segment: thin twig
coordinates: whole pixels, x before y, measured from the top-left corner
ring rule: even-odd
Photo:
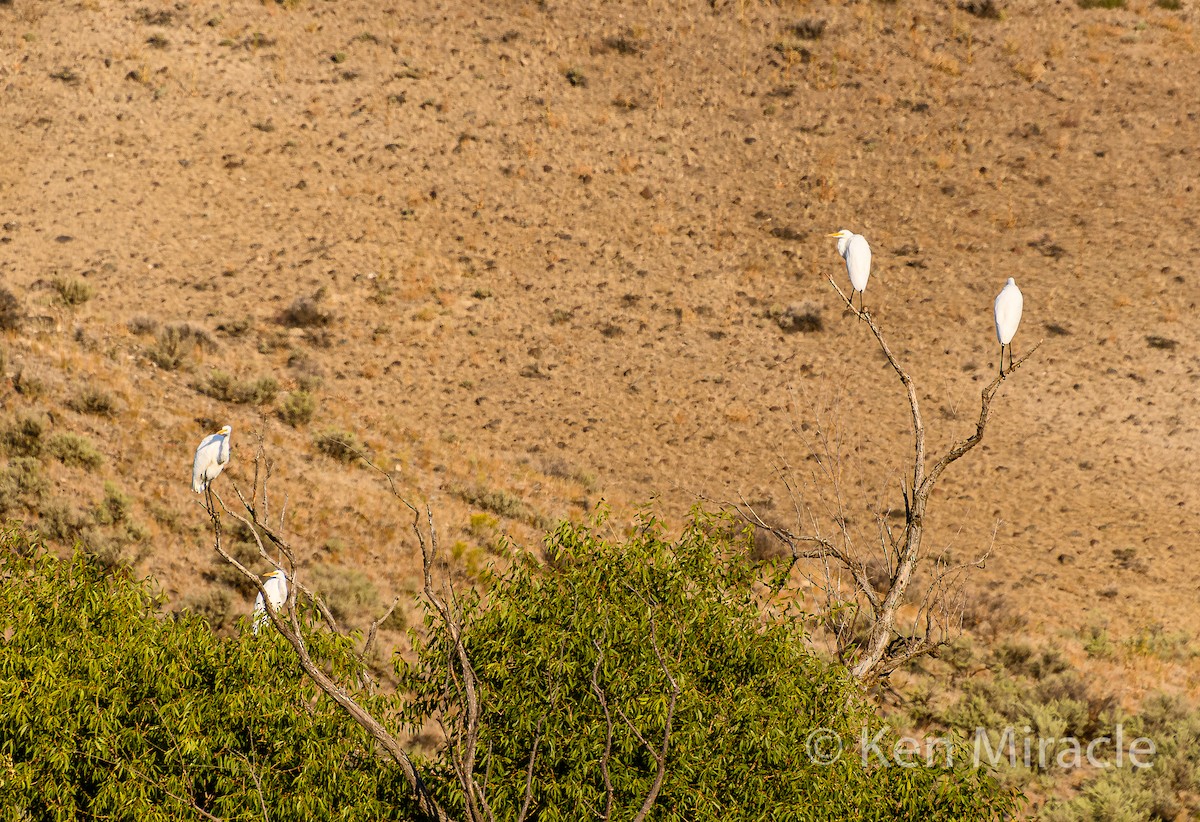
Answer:
[[[255,772],[248,758],[245,754],[238,752],[239,757],[245,762],[248,772],[255,783],[264,822],[270,822],[263,794],[261,781]]]
[[[301,667],[309,678],[362,728],[368,732],[400,767],[412,791],[423,816],[436,822],[449,822],[450,818],[426,787],[420,774],[397,740],[340,685],[330,678],[312,659],[307,649],[294,607],[297,586],[290,584],[288,603],[291,620],[290,624],[281,617],[264,590],[262,580],[228,553],[221,544],[219,519],[216,508],[210,504],[209,512],[214,524],[216,549],[223,558],[253,583],[263,599],[264,609],[272,623],[294,650]],[[250,515],[249,519],[229,509],[217,494],[211,495],[220,505],[222,511],[245,524],[254,536],[261,553],[265,554],[259,530],[281,549],[291,564],[292,552],[289,544],[256,519],[254,506],[247,502],[235,485],[235,492]]]
[[[591,676],[591,686],[604,712],[606,733],[605,750],[600,762],[600,768],[605,787],[605,809],[601,818],[606,822],[611,819],[612,809],[614,798],[614,792],[609,769],[611,758],[614,727],[606,699],[598,681],[598,676],[601,669],[604,657],[604,652],[601,644],[596,640],[592,641],[597,650],[597,658]]]
[[[164,793],[164,794],[182,804],[187,806],[204,818],[213,822],[226,822],[223,818],[214,815],[199,807],[194,800],[187,799],[172,792],[136,769],[126,760],[115,762],[93,755],[91,758],[116,768],[125,767],[133,774]]]

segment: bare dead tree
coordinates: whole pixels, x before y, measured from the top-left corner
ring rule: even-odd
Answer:
[[[303,594],[313,602],[332,631],[340,630],[321,598],[307,589],[297,577],[295,549],[283,535],[287,500],[274,525],[268,491],[271,467],[260,435],[254,462],[254,478],[249,500],[235,484],[231,484],[240,504],[232,509],[209,487],[204,504],[213,525],[214,550],[253,584],[261,596],[268,619],[291,646],[305,675],[355,722],[367,732],[385,754],[401,769],[423,817],[434,822],[450,822],[451,818],[439,804],[398,739],[354,697],[346,687],[329,676],[310,655],[296,609],[297,594]],[[386,477],[392,494],[413,513],[413,529],[422,553],[425,596],[434,607],[455,654],[449,675],[463,684],[469,695],[465,730],[458,742],[466,754],[455,759],[463,764],[458,773],[467,797],[471,822],[494,822],[481,787],[474,780],[474,748],[478,739],[477,681],[461,638],[461,612],[447,602],[435,589],[432,571],[438,546],[432,511],[427,507],[423,513],[399,494],[390,476],[359,455],[366,463]],[[222,514],[240,522],[252,534],[261,558],[288,574],[288,598],[283,608],[276,609],[265,592],[263,579],[232,556],[223,545]],[[360,660],[370,651],[378,626],[397,606],[395,601],[385,614],[372,623]]]
[[[797,532],[768,520],[745,498],[731,506],[753,526],[771,532],[790,549],[793,569],[798,567],[824,599],[823,612],[843,662],[860,682],[871,684],[914,659],[932,653],[961,630],[964,576],[972,569],[981,567],[991,553],[991,544],[974,559],[956,563],[945,553],[933,555],[923,545],[928,505],[935,486],[948,467],[981,443],[992,414],[992,402],[999,388],[1042,345],[1040,341],[982,389],[978,416],[973,433],[955,441],[946,452],[933,459],[926,452],[926,428],[914,381],[892,351],[875,319],[865,310],[857,309],[831,278],[830,282],[854,317],[864,322],[905,390],[911,416],[912,448],[911,471],[899,479],[903,508],[903,525],[893,525],[892,517],[900,508],[875,510],[876,534],[862,545],[853,532],[841,485],[841,444],[819,427],[809,445],[816,463],[817,482],[828,486],[828,499],[817,511],[785,476],[784,483],[795,504],[799,528]],[[922,593],[916,598],[915,613],[905,633],[898,629],[899,615],[920,564],[931,566]]]

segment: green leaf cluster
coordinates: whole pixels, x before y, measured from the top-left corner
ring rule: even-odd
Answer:
[[[173,820],[204,818],[197,809],[224,819],[290,819],[368,820],[408,818],[407,788],[396,772],[379,759],[369,738],[303,677],[291,649],[275,631],[218,639],[196,614],[164,615],[147,584],[109,573],[83,553],[61,561],[17,531],[0,532],[0,805],[11,818],[58,820],[112,819]],[[342,677],[358,672],[349,643],[327,633],[309,631],[310,652]]]
[[[856,820],[1000,818],[1015,801],[990,775],[963,767],[948,769],[885,767],[863,762],[859,745],[864,728],[872,739],[882,723],[860,700],[848,673],[813,654],[797,616],[782,614],[763,599],[758,567],[748,559],[748,540],[728,523],[697,513],[682,535],[673,540],[653,517],[643,517],[628,536],[615,535],[601,517],[588,527],[564,524],[546,538],[550,569],[529,557],[489,583],[480,597],[462,597],[464,640],[480,683],[481,727],[475,773],[497,818],[516,818],[529,790],[532,818],[546,821],[601,817],[611,798],[613,819],[633,819],[654,787],[665,737],[667,754],[664,778],[650,820]],[[461,680],[450,676],[453,650],[431,616],[424,643],[414,635],[419,661],[396,666],[403,683],[415,695],[405,714],[415,730],[431,715],[441,716],[452,744],[467,729]],[[454,744],[433,764],[446,805],[464,816],[464,798],[453,777]],[[808,750],[810,734],[827,732],[839,738],[844,753],[835,764],[819,764]]]

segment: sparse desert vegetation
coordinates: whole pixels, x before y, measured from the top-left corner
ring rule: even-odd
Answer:
[[[401,597],[370,661],[385,693],[399,682],[385,661],[396,647],[415,659],[402,627],[422,626],[420,553],[403,510],[360,453],[438,516],[445,574],[464,593],[510,571],[522,548],[561,574],[571,553],[546,535],[611,506],[605,538],[620,545],[647,500],[677,534],[693,505],[750,502],[772,526],[813,521],[814,483],[841,501],[835,525],[865,545],[903,524],[912,440],[902,388],[826,281],[846,274],[824,234],[846,226],[871,238],[876,265],[865,301],[919,384],[934,453],[974,431],[979,391],[997,372],[990,300],[1011,275],[1027,298],[1016,357],[1045,337],[1037,356],[998,396],[992,426],[973,463],[938,486],[928,540],[943,568],[990,554],[963,591],[962,636],[932,659],[900,668],[869,698],[897,732],[964,733],[979,719],[1093,733],[1119,719],[1161,741],[1161,770],[1097,772],[1001,769],[1001,785],[1024,792],[1021,815],[1060,820],[1185,818],[1200,814],[1193,757],[1200,665],[1186,638],[1200,631],[1194,544],[1200,462],[1196,416],[1195,146],[1200,144],[1195,3],[1077,1],[1046,10],[1021,2],[705,3],[674,5],[578,0],[501,10],[472,2],[432,27],[435,4],[238,0],[215,10],[185,4],[41,3],[0,2],[0,48],[18,57],[3,73],[5,215],[0,222],[0,516],[39,531],[51,554],[102,568],[105,591],[142,602],[116,580],[151,577],[190,647],[226,654],[196,629],[234,643],[257,590],[212,551],[211,523],[186,480],[197,441],[223,424],[233,425],[233,460],[214,488],[225,502],[269,474],[269,515],[306,547],[299,569],[354,628]],[[251,533],[228,524],[230,554],[259,573],[270,570]],[[800,616],[821,661],[837,658],[826,621]],[[787,562],[791,548],[760,527],[752,557]],[[319,711],[295,717],[301,741],[340,721]],[[373,765],[352,766],[346,791],[377,785]],[[885,556],[862,573],[886,592],[893,568]],[[272,706],[316,694],[281,682]],[[245,677],[258,670],[252,656],[228,650]],[[330,750],[339,763],[362,763],[353,746]],[[504,763],[506,784],[519,793],[519,763]],[[910,642],[915,630],[900,619],[895,643]],[[286,668],[285,646],[267,656]]]

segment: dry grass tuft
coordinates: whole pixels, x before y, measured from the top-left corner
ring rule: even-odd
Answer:
[[[72,307],[84,304],[93,297],[93,288],[81,280],[75,279],[57,278],[51,283],[63,304]]]

